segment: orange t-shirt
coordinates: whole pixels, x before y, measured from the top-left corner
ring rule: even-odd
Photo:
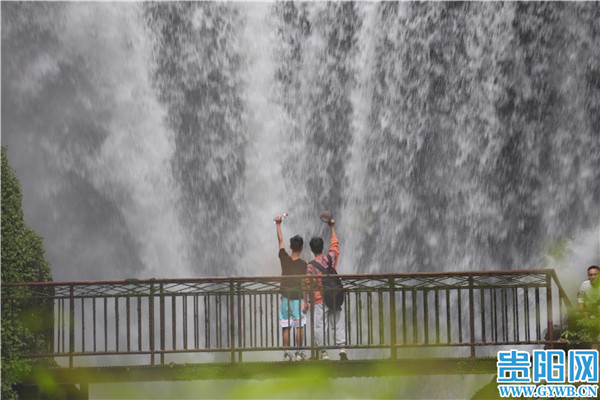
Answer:
[[[329,250],[326,256],[325,254],[323,254],[312,261],[315,261],[325,268],[327,268],[328,264],[327,255],[332,259],[332,267],[337,271],[337,265],[339,254],[339,242],[337,237],[334,233],[331,238]],[[318,289],[322,288],[321,279],[314,279],[315,285],[316,290],[315,290],[312,303],[315,304],[321,303],[323,300],[322,292]],[[306,273],[308,275],[312,275],[317,276],[323,274],[320,270],[310,263],[308,263]],[[307,279],[306,285],[309,289],[311,279]]]

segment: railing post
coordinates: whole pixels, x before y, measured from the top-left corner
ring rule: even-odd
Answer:
[[[392,361],[397,359],[397,352],[396,343],[397,339],[396,326],[396,312],[395,289],[395,283],[394,278],[389,278],[390,312],[390,335],[391,357]]]
[[[235,332],[235,320],[234,307],[235,291],[234,282],[232,279],[230,282],[229,307],[229,311],[228,320],[230,335],[231,357],[231,362],[235,362],[235,341],[236,337]]]
[[[311,321],[311,359],[318,359],[318,353],[315,352],[315,331],[314,324],[315,319],[314,310],[314,294],[315,280],[314,276],[309,276],[309,294]]]
[[[413,286],[411,290],[412,290],[412,304],[411,302],[412,310],[412,316],[413,338],[413,342],[414,344],[418,343],[418,318],[417,314],[418,310],[417,303],[418,305],[417,298],[417,289]]]
[[[475,348],[474,344],[475,338],[475,332],[474,309],[474,279],[472,275],[469,275],[469,307],[470,329],[470,339],[471,357],[475,357]]]
[[[51,296],[50,300],[51,314],[51,319],[50,324],[48,328],[49,335],[49,339],[47,339],[47,352],[58,352],[55,348],[55,334],[56,334],[54,329],[56,322],[56,313],[57,307],[55,301],[58,303],[56,296],[55,286],[51,286]]]
[[[426,287],[423,291],[423,321],[424,339],[424,343],[425,345],[429,344],[429,316],[428,314],[429,310],[428,295],[429,291]]]
[[[161,362],[161,366],[164,365],[165,349],[165,303],[164,288],[164,284],[161,282],[159,285],[160,298],[159,302],[160,306],[160,336]]]
[[[241,283],[237,281],[237,318],[238,340],[238,349],[239,347],[238,356],[238,360],[242,363],[242,353],[241,349],[243,345],[242,338],[243,333],[242,330],[242,317],[243,319],[242,310],[242,302]]]
[[[553,340],[554,342],[553,327],[553,315],[552,292],[552,282],[550,274],[546,273],[546,300],[548,332],[548,340],[553,342],[550,345],[550,349],[554,349],[554,345]]]
[[[155,364],[155,347],[154,324],[154,292],[155,294],[154,282],[151,282],[150,285],[149,302],[148,306],[149,312],[149,342],[151,357],[151,365],[154,366]]]
[[[72,282],[70,285],[69,308],[69,316],[70,314],[69,323],[69,368],[73,368],[73,356],[75,344],[74,331],[75,325],[74,316],[75,318],[74,303],[74,285]]]

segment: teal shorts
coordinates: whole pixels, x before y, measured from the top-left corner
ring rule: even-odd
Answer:
[[[298,299],[299,300],[289,299],[282,295],[282,302],[279,311],[280,326],[283,328],[288,327],[300,327],[305,326],[306,322],[306,318],[302,311],[302,300]]]

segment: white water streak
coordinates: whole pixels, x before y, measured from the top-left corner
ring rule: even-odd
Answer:
[[[244,42],[242,48],[247,62],[245,99],[247,108],[247,119],[249,139],[246,155],[245,198],[241,207],[244,211],[243,218],[240,222],[248,240],[245,255],[236,273],[244,275],[278,275],[280,271],[276,255],[278,247],[273,218],[283,212],[290,212],[285,201],[285,194],[291,183],[283,181],[281,170],[281,157],[283,146],[287,145],[281,138],[285,115],[274,95],[273,78],[275,74],[274,56],[272,44],[275,40],[275,34],[268,23],[270,12],[270,4],[253,4],[241,6],[247,17],[243,33]]]
[[[150,81],[150,72],[152,43],[136,7],[114,7],[98,4],[85,7],[73,6],[68,8],[66,19],[70,21],[61,37],[65,48],[70,48],[74,56],[86,57],[99,92],[91,105],[108,135],[101,148],[93,157],[86,159],[90,180],[96,189],[112,200],[118,206],[126,225],[139,246],[141,259],[145,269],[139,273],[139,277],[177,277],[188,276],[183,250],[185,242],[173,205],[177,203],[177,191],[172,179],[169,162],[174,152],[173,133],[164,125],[165,111],[157,100]]]

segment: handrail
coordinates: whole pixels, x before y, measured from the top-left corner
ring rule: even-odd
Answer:
[[[72,284],[83,285],[112,284],[149,284],[195,282],[228,282],[232,280],[240,281],[271,280],[279,280],[297,276],[285,276],[277,275],[275,276],[248,276],[236,277],[168,278],[154,278],[142,279],[132,278],[121,280],[81,281],[36,282],[10,283],[3,283],[0,285],[4,287],[23,286],[49,286],[68,285]],[[558,283],[558,279],[554,269],[530,269],[528,270],[501,270],[479,271],[425,272],[395,273],[353,274],[339,274],[345,278],[358,279],[366,277],[381,278],[440,277],[465,276],[491,276],[514,275],[518,276],[533,275],[544,275],[551,274],[554,280]]]
[[[556,273],[553,269],[549,269],[551,270],[548,270],[551,275],[553,280],[557,287],[561,298],[569,309],[573,307],[573,303],[571,302],[562,285],[558,279],[558,277]]]

